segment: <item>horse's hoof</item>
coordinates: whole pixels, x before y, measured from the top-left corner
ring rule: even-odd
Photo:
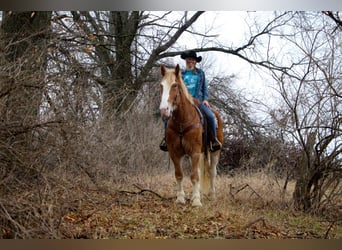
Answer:
[[[185,204],[186,203],[184,198],[177,198],[176,201],[177,204]]]
[[[201,201],[198,199],[194,199],[192,202],[192,206],[195,207],[201,207],[202,205]]]

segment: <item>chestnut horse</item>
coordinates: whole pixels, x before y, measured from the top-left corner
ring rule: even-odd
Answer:
[[[175,175],[177,183],[177,196],[176,203],[185,204],[185,195],[183,187],[183,173],[181,163],[182,157],[189,155],[191,162],[191,180],[193,188],[191,201],[193,206],[202,206],[201,199],[201,193],[215,195],[215,180],[217,172],[216,167],[219,160],[220,150],[214,152],[210,152],[207,146],[203,144],[203,126],[199,109],[195,106],[194,101],[182,79],[179,64],[173,69],[168,69],[162,65],[161,68],[162,79],[160,83],[162,93],[160,107],[161,116],[169,118],[166,130],[166,139],[167,147],[170,157],[173,162],[175,170]],[[218,113],[212,109],[217,119],[217,138],[222,144],[223,140],[223,130],[222,121]]]

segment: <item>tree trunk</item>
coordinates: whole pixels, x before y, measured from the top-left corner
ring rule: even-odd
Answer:
[[[105,88],[105,98],[104,107],[106,112],[113,114],[115,110],[121,112],[127,110],[137,94],[136,93],[132,72],[132,59],[135,52],[132,51],[132,45],[137,33],[138,26],[141,20],[141,16],[140,12],[136,11],[130,13],[125,11],[114,11],[110,13],[112,27],[111,31],[114,33],[115,41],[115,63],[111,70],[112,82],[111,80],[110,85]]]
[[[0,78],[0,140],[5,143],[0,144],[0,162],[5,162],[9,172],[15,166],[25,167],[27,157],[30,157],[33,146],[33,130],[38,124],[39,108],[41,104],[43,90],[45,82],[45,74],[47,63],[47,50],[51,12],[5,12],[3,18],[0,35],[1,47],[3,52],[0,58],[0,67],[2,68]]]
[[[308,135],[307,143],[304,145],[303,149],[302,156],[297,165],[299,169],[298,170],[297,178],[293,195],[294,203],[295,208],[302,211],[307,211],[311,209],[312,205],[312,197],[311,190],[313,183],[313,177],[314,155],[314,147],[315,143],[316,131]]]
[[[295,186],[295,189],[293,194],[294,204],[295,208],[302,211],[306,211],[311,208],[311,203],[310,192],[311,186],[308,184],[310,183],[308,165],[308,160],[306,156],[304,156],[299,162],[297,166],[298,166],[299,170]]]

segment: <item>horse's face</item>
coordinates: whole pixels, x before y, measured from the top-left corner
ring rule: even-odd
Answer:
[[[179,65],[177,65],[175,69],[167,69],[162,64],[161,69],[162,79],[160,83],[161,89],[161,99],[160,108],[159,106],[162,116],[164,116],[169,117],[174,109],[176,108],[175,103],[179,89],[178,85],[180,77],[179,73],[180,71]]]

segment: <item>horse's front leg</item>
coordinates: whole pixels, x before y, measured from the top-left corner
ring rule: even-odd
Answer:
[[[193,186],[192,195],[191,201],[192,199],[192,206],[197,206],[195,207],[202,206],[200,194],[200,180],[199,161],[201,160],[202,154],[200,153],[196,153],[192,155],[191,160],[192,163],[191,180]]]
[[[183,187],[183,173],[182,168],[180,164],[180,161],[181,159],[177,157],[173,157],[172,159],[174,164],[175,172],[175,176],[177,184],[177,191],[176,195],[177,195],[176,203],[183,204],[185,204],[185,193]]]

